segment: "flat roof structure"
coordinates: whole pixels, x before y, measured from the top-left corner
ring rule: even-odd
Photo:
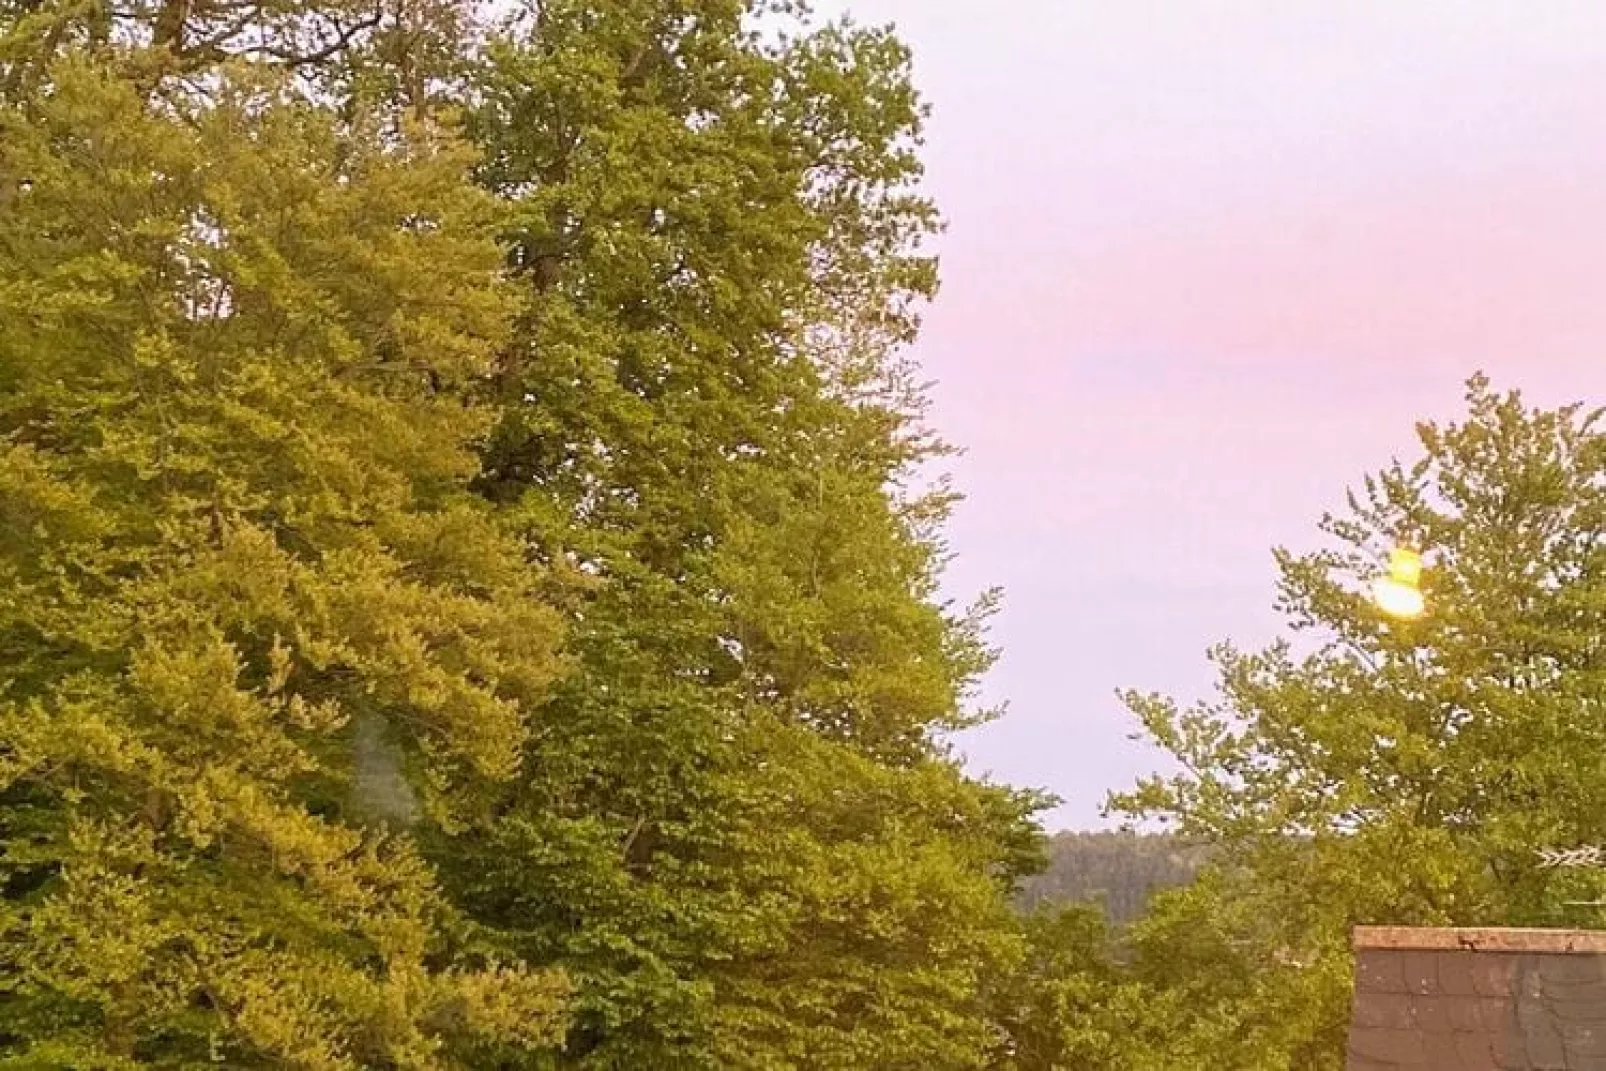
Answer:
[[[1352,936],[1357,964],[1348,1044],[1347,1071],[1606,1071],[1606,932],[1573,930],[1359,927]]]

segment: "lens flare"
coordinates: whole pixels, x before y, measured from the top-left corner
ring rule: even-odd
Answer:
[[[1372,600],[1387,615],[1402,619],[1416,619],[1425,613],[1425,599],[1420,587],[1422,571],[1422,559],[1420,554],[1408,548],[1401,547],[1391,551],[1387,573],[1372,584]]]
[[[1425,611],[1425,599],[1419,588],[1400,581],[1391,576],[1386,576],[1375,581],[1372,588],[1373,600],[1382,611],[1390,616],[1402,619],[1413,619],[1421,617]]]

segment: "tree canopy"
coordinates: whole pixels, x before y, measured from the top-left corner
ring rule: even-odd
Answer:
[[[1327,545],[1307,554],[1277,554],[1289,637],[1260,652],[1218,648],[1219,694],[1194,708],[1135,692],[1127,698],[1151,739],[1173,756],[1175,773],[1153,777],[1112,801],[1118,813],[1162,824],[1207,852],[1208,864],[1195,884],[1162,894],[1124,934],[1089,938],[1085,926],[1049,919],[1038,926],[1025,991],[1034,1011],[1015,1027],[1048,1054],[1028,1067],[1218,1067],[1336,1071],[1341,1068],[1351,986],[1348,932],[1359,924],[1598,926],[1599,871],[1547,869],[1538,850],[1598,843],[1606,832],[1606,778],[1602,778],[1606,564],[1606,441],[1595,413],[1578,406],[1546,411],[1494,390],[1480,376],[1470,383],[1464,420],[1420,427],[1421,456],[1370,475],[1321,526]],[[1371,603],[1368,590],[1390,548],[1402,542],[1425,551],[1427,614],[1413,621],[1393,620]]]
[[[1175,767],[1114,800],[1118,812],[1174,830],[1101,877],[1092,863],[1020,889],[1045,863],[1039,796],[967,775],[948,737],[993,715],[975,705],[994,594],[956,605],[941,596],[950,492],[907,348],[937,279],[926,245],[940,221],[919,187],[923,105],[891,31],[817,19],[791,0],[539,0],[481,10],[455,0],[0,0],[0,1066],[23,1068],[706,1068],[1337,1069],[1349,987],[1348,928],[1357,923],[1577,923],[1601,876],[1543,869],[1535,849],[1600,842],[1606,437],[1584,409],[1540,410],[1473,380],[1464,421],[1421,429],[1422,456],[1369,477],[1323,525],[1321,550],[1277,555],[1290,637],[1259,653],[1220,648],[1218,698],[1194,708],[1134,693],[1130,706]],[[1365,596],[1378,562],[1400,540],[1426,552],[1424,618],[1389,620]]]
[[[902,352],[936,277],[922,246],[937,218],[918,191],[921,108],[902,45],[889,33],[741,0],[541,0],[500,15],[443,3],[14,1],[0,5],[0,988],[0,1062],[17,1067],[985,1067],[1004,1057],[987,990],[1025,954],[1008,897],[1039,856],[1038,797],[968,778],[948,753],[944,734],[978,720],[971,688],[992,657],[982,631],[990,600],[955,608],[938,597],[948,493],[924,478],[941,454]]]

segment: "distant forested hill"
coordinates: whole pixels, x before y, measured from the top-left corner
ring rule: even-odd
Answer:
[[[1127,922],[1141,913],[1149,896],[1155,891],[1189,882],[1201,862],[1201,850],[1168,835],[1119,832],[1061,832],[1051,839],[1049,849],[1050,864],[1045,872],[1024,882],[1018,901],[1023,908],[1030,909],[1044,903],[1095,900],[1103,901],[1113,922]]]

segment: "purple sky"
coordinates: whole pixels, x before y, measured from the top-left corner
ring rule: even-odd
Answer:
[[[1051,825],[1097,825],[1103,797],[1159,761],[1134,742],[1114,689],[1130,686],[1197,698],[1211,687],[1203,650],[1220,638],[1255,645],[1273,636],[1271,546],[1313,544],[1315,519],[1359,476],[1411,447],[1414,419],[1456,415],[1463,379],[1478,368],[1546,403],[1606,398],[1606,3],[1588,2],[1208,2],[1202,0],[838,0],[862,22],[895,22],[916,51],[917,77],[932,105],[928,186],[947,214],[943,288],[918,353],[937,386],[936,423],[968,452],[954,470],[969,499],[953,525],[956,592],[1002,584],[1007,602],[995,635],[1006,651],[987,688],[1010,714],[961,741],[974,766],[1005,780],[1048,787],[1066,799]]]

